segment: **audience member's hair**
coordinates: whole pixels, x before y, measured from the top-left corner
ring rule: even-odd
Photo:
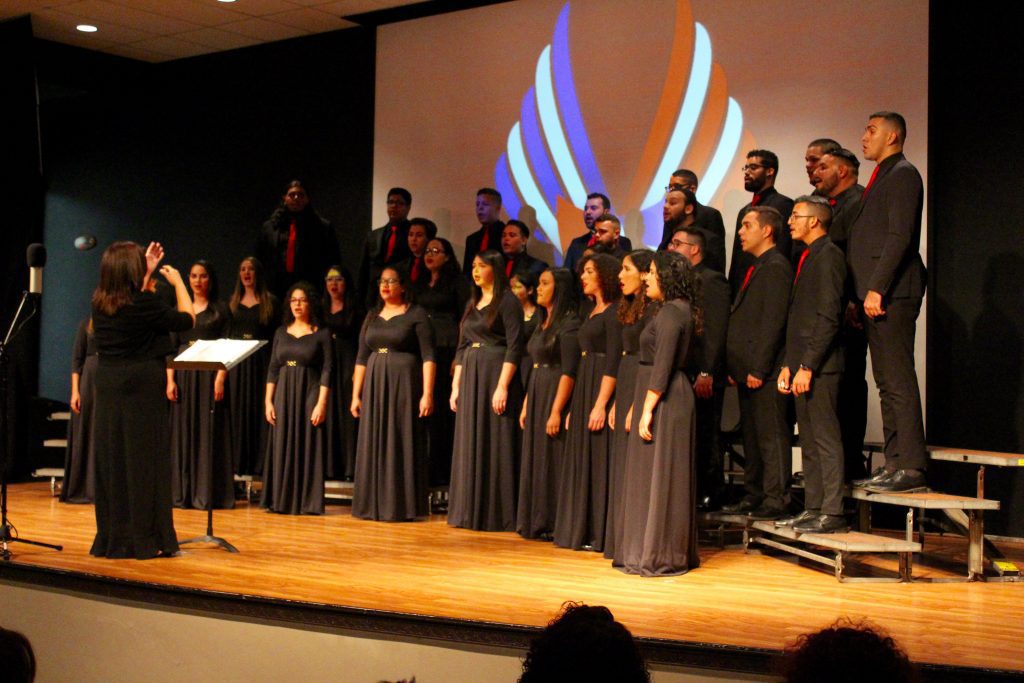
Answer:
[[[532,643],[524,661],[520,683],[564,683],[568,681],[586,681],[590,683],[649,683],[650,679],[645,662],[629,630],[615,619],[606,607],[567,602],[559,614]]]
[[[0,627],[0,664],[3,668],[2,679],[11,683],[31,683],[36,678],[36,661],[32,646],[27,637],[20,633]]]
[[[830,626],[816,632],[801,635],[791,647],[787,648],[781,661],[781,672],[786,683],[817,683],[821,681],[832,683],[862,683],[866,681],[883,681],[887,683],[915,682],[919,680],[916,669],[894,639],[881,628],[866,621],[855,623],[843,617]]]

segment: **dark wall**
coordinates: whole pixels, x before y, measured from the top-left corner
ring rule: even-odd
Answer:
[[[251,253],[259,227],[278,203],[288,181],[300,177],[306,184],[317,210],[335,224],[346,261],[354,265],[371,216],[375,33],[359,28],[163,64],[144,64],[40,41],[37,45],[40,87],[44,95],[41,112],[47,198],[45,209],[46,244],[50,252],[44,303],[41,395],[66,399],[70,350],[77,321],[87,316],[103,248],[116,239],[157,240],[164,244],[168,262],[184,271],[195,259],[206,258],[216,265],[223,295],[233,287],[240,258]],[[85,233],[96,235],[99,245],[91,252],[77,252],[72,245],[75,236]]]
[[[1024,194],[1013,165],[1024,156],[1024,128],[1021,116],[1024,99],[1014,27],[998,20],[999,8],[991,3],[971,6],[932,1],[930,38],[929,265],[927,372],[927,410],[928,442],[933,444],[1024,453],[1024,211]],[[1024,475],[988,467],[986,495],[1002,500],[1004,511],[988,516],[987,532],[1024,537]],[[932,468],[937,484],[972,494],[976,467],[938,465]]]

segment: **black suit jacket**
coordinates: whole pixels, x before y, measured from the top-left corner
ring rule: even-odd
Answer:
[[[540,274],[549,267],[547,263],[530,255],[525,251],[515,256],[510,277],[515,274],[524,272],[533,274],[535,278],[539,278]],[[507,254],[503,254],[506,266],[511,260]]]
[[[357,290],[364,299],[368,310],[372,308],[378,296],[376,283],[385,266],[398,264],[410,258],[411,254],[408,245],[409,222],[404,220],[393,224],[397,228],[395,246],[390,259],[386,259],[388,242],[391,234],[392,223],[373,230],[365,238],[357,279]]]
[[[256,255],[264,267],[268,289],[280,298],[292,284],[304,280],[314,284],[321,283],[329,266],[340,262],[340,254],[334,229],[330,222],[324,219],[313,210],[310,204],[301,212],[293,213],[280,206],[263,225],[256,247]],[[291,273],[286,272],[286,256],[292,219],[296,224],[296,234],[294,267]]]
[[[854,291],[858,299],[863,300],[868,290],[877,292],[886,298],[923,298],[926,285],[926,271],[919,252],[923,203],[923,182],[917,169],[900,153],[886,158],[879,166],[878,173],[870,189],[861,201],[850,228],[847,259],[852,275]]]
[[[726,360],[729,375],[740,384],[745,383],[748,374],[763,380],[774,379],[781,364],[793,271],[788,259],[773,247],[753,261],[754,270],[746,288],[741,288],[734,299],[728,324]]]
[[[776,235],[776,249],[786,258],[791,260],[793,256],[792,241],[786,222],[790,217],[794,204],[793,200],[779,193],[772,187],[760,192],[759,206],[769,206],[779,211],[783,218],[783,223],[781,234]],[[749,266],[753,264],[754,258],[743,251],[739,237],[739,230],[743,218],[753,205],[749,203],[739,211],[736,221],[736,228],[728,277],[734,298],[738,292]]]
[[[484,229],[488,231],[488,241],[487,250],[493,250],[501,253],[501,237],[505,224],[499,220],[486,226],[482,226],[477,230],[469,235],[466,240],[463,264],[463,272],[467,278],[471,278],[473,260],[481,251]]]
[[[811,369],[814,375],[842,372],[843,358],[839,341],[839,334],[844,307],[843,296],[846,273],[845,257],[842,252],[826,235],[812,243],[807,249],[807,256],[792,288],[787,325],[784,364],[794,375],[802,364]]]
[[[690,368],[691,372],[703,372],[712,375],[717,383],[725,382],[725,351],[730,312],[730,289],[724,274],[710,267],[703,261],[693,269],[701,283],[704,319],[703,334],[694,337],[694,347]]]
[[[694,221],[693,226],[701,230],[705,240],[704,258],[702,262],[708,267],[721,273],[725,272],[726,259],[724,222],[720,211],[714,208],[697,203],[694,207]]]
[[[836,246],[846,253],[850,225],[854,216],[859,212],[859,203],[864,191],[863,185],[855,184],[833,198],[828,199],[833,209],[833,218],[829,233],[829,237]]]
[[[594,233],[589,232],[573,239],[565,253],[563,261],[563,267],[574,271],[588,246],[588,245]],[[628,254],[633,249],[631,241],[628,237],[620,236],[618,239],[618,246],[620,250]]]

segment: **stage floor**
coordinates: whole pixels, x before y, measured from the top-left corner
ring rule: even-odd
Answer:
[[[643,578],[618,573],[599,554],[564,550],[510,533],[482,533],[450,528],[442,517],[409,524],[375,523],[352,519],[346,506],[330,505],[322,518],[273,515],[243,502],[234,510],[215,513],[215,533],[238,547],[238,555],[210,546],[188,545],[179,557],[147,561],[95,559],[88,554],[95,528],[92,506],[60,504],[44,482],[10,486],[9,516],[23,537],[64,545],[62,552],[15,543],[9,571],[0,566],[0,579],[36,569],[49,576],[82,577],[115,585],[157,586],[224,596],[263,598],[295,605],[332,606],[370,613],[395,613],[471,623],[540,627],[549,621],[566,599],[606,605],[636,636],[658,642],[730,648],[777,652],[800,634],[829,624],[840,617],[865,618],[888,629],[918,663],[1024,672],[1024,583],[986,583],[840,584],[830,573],[787,557],[745,553],[738,548],[701,547],[702,567],[681,577]],[[926,545],[939,562],[914,565],[915,578],[948,578],[965,567],[966,540],[929,536]],[[204,534],[206,522],[204,512],[175,510],[175,524],[180,540]],[[1000,542],[1006,556],[1024,566],[1024,547]],[[894,570],[894,561],[876,563],[880,570]]]

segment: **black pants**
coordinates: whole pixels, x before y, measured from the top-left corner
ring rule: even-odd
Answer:
[[[743,385],[738,386],[739,402],[745,461],[744,475],[747,498],[754,499],[774,508],[784,508],[789,500],[787,485],[792,472],[792,441],[787,419],[787,405],[786,396],[778,392],[775,379],[770,377],[759,389],[750,389]]]
[[[706,399],[695,396],[697,501],[709,496],[716,497],[724,486],[723,461],[720,434],[725,386],[715,384],[711,398]]]
[[[831,515],[840,515],[843,511],[843,453],[837,409],[840,378],[839,374],[826,374],[813,377],[810,391],[794,398],[799,427],[806,498],[805,509]]]
[[[843,446],[845,478],[849,482],[867,476],[863,446],[867,422],[868,385],[866,380],[868,344],[865,330],[845,326],[841,333],[841,341],[844,353],[845,369],[839,382],[838,397],[838,413]]]

